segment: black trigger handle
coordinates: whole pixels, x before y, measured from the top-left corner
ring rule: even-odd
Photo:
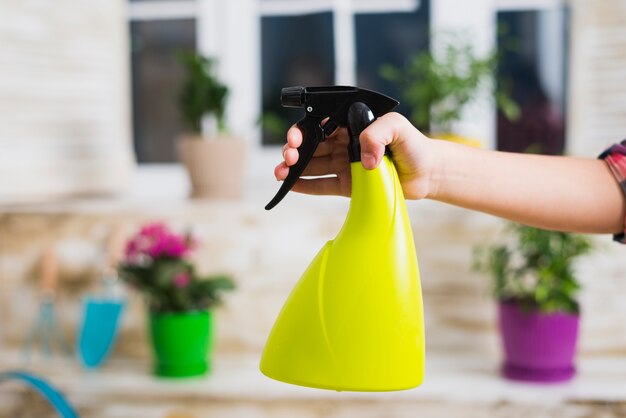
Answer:
[[[298,149],[299,157],[297,162],[293,166],[289,167],[289,173],[276,194],[272,199],[265,207],[266,210],[269,210],[276,206],[286,195],[290,191],[302,174],[304,170],[312,158],[314,153],[318,146],[326,137],[324,130],[321,125],[322,118],[306,116],[295,124],[301,130],[303,137],[302,144]]]

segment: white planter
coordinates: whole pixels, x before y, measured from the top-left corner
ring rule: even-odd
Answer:
[[[179,159],[187,169],[191,185],[191,198],[202,198],[235,199],[243,197],[245,160],[246,156],[246,143],[243,139],[229,136],[219,136],[207,139],[197,136],[186,136],[179,139],[178,144]]]

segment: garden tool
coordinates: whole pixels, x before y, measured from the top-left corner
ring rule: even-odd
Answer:
[[[82,325],[78,334],[78,352],[83,364],[88,368],[96,368],[107,358],[116,340],[118,332],[120,319],[125,303],[120,293],[116,266],[121,260],[124,244],[124,237],[121,229],[118,225],[112,231],[108,241],[107,250],[107,257],[101,279],[102,290],[99,294],[87,296],[83,301],[84,311]]]
[[[30,357],[34,346],[38,340],[45,357],[52,357],[54,345],[66,355],[70,352],[63,336],[62,330],[55,316],[54,304],[58,282],[58,259],[53,245],[49,245],[44,251],[40,260],[40,302],[38,316],[25,344],[24,351],[27,361]]]
[[[424,365],[424,325],[419,273],[412,232],[400,183],[388,150],[378,168],[367,171],[360,162],[360,134],[376,118],[392,110],[399,102],[379,93],[353,87],[290,87],[282,90],[282,106],[305,108],[305,117],[296,124],[304,134],[298,162],[290,168],[289,175],[266,209],[271,209],[286,195],[311,160],[318,145],[338,127],[347,127],[350,138],[348,148],[352,179],[351,203],[345,222],[335,239],[327,242],[308,267],[286,301],[267,340],[260,366],[262,372],[273,379],[297,385],[341,391],[387,391],[408,389],[419,385],[423,381]]]

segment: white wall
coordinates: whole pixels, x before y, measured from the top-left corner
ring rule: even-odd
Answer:
[[[3,1],[0,8],[0,201],[82,193],[112,193],[124,188],[133,165],[129,117],[128,46],[124,14],[125,0],[97,0],[86,2],[78,0],[64,0],[52,2],[25,0],[21,1]]]
[[[588,0],[574,0],[573,5],[569,93],[568,148],[571,153],[579,155],[594,156],[611,144],[626,138],[626,2],[622,0],[607,0],[599,2]]]

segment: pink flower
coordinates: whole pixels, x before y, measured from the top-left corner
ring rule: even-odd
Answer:
[[[152,244],[148,250],[148,253],[153,259],[162,256],[167,256],[177,258],[184,256],[188,251],[184,237],[169,233],[154,237]]]
[[[195,242],[192,238],[182,235],[173,233],[164,223],[152,223],[141,228],[138,234],[133,237],[128,243],[126,249],[126,261],[132,264],[136,263],[140,260],[147,258],[154,259],[161,257],[182,258],[190,252],[195,246]]]
[[[183,272],[176,274],[173,279],[173,283],[176,288],[182,288],[186,287],[189,283],[190,282],[190,278],[188,274],[184,272]]]
[[[156,236],[163,235],[171,233],[170,232],[167,226],[163,223],[159,222],[155,222],[144,226],[140,230],[138,235],[145,236]]]

